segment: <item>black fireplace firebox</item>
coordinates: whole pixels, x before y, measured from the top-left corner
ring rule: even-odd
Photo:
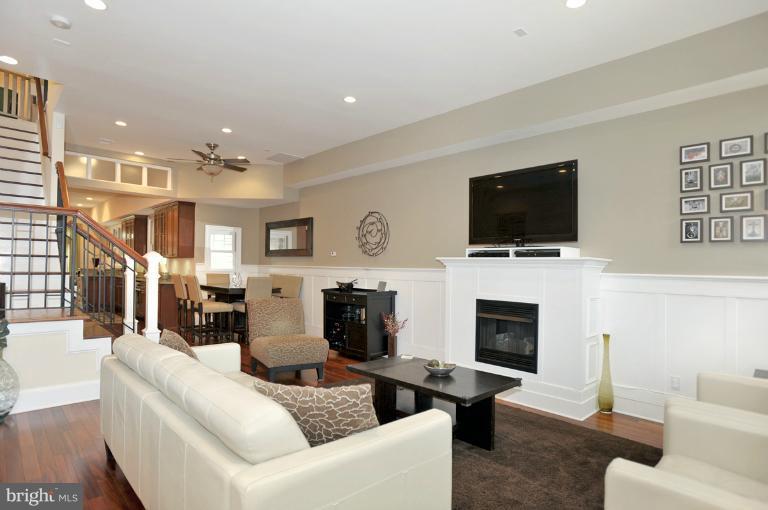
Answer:
[[[476,339],[475,360],[481,362],[532,373],[537,373],[538,348],[538,304],[487,300],[476,300]]]

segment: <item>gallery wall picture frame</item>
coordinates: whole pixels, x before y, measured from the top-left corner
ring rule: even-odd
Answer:
[[[690,168],[685,168],[680,170],[680,189],[681,193],[694,192],[703,190],[703,167],[694,167]]]
[[[704,143],[690,144],[692,145],[681,146],[679,156],[681,165],[700,162],[706,162],[710,160],[710,142],[702,142]]]
[[[710,242],[734,242],[733,227],[734,217],[730,216],[724,217],[710,217],[709,234],[709,238]]]
[[[737,192],[720,193],[720,212],[743,211],[753,211],[753,191],[741,191]]]
[[[686,218],[681,220],[681,235],[680,240],[682,244],[693,243],[699,243],[703,242],[703,228],[704,222],[703,218]]]
[[[709,189],[727,189],[733,187],[733,163],[727,162],[729,163],[722,163],[711,165],[709,167]]]
[[[720,159],[743,157],[753,156],[753,136],[751,135],[720,140]]]
[[[766,163],[766,159],[760,159],[741,161],[740,164],[741,186],[753,186],[766,184],[766,173],[765,169]]]
[[[766,241],[766,215],[745,215],[741,217],[741,240],[745,242],[760,241]]]
[[[698,195],[696,196],[686,196],[680,198],[680,215],[701,214],[709,214],[709,195]]]
[[[767,131],[764,135],[764,153],[768,154],[768,133]]]

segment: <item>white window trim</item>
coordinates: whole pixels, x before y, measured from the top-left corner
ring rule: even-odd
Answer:
[[[242,261],[242,228],[222,225],[213,225],[205,224],[205,260],[204,264],[207,271],[226,271],[225,269],[211,268],[210,245],[209,240],[211,232],[218,230],[232,230],[235,235],[235,248],[233,268],[229,273],[239,273]]]

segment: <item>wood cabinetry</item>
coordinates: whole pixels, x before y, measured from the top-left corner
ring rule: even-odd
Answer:
[[[153,247],[155,251],[168,258],[194,258],[195,203],[185,202],[171,202],[154,208],[154,222]]]
[[[112,227],[112,231],[113,235],[141,254],[147,253],[148,249],[148,216],[144,215],[132,215],[122,219],[118,224]]]
[[[342,292],[337,289],[323,289],[324,301],[324,337],[328,340],[331,347],[345,356],[367,361],[387,354],[387,337],[384,328],[382,314],[394,313],[396,291],[386,291],[380,292],[370,289],[355,289],[351,292]]]

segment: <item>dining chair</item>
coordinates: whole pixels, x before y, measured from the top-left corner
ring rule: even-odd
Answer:
[[[231,340],[233,335],[232,329],[233,321],[233,304],[204,299],[197,276],[193,275],[185,275],[184,280],[193,313],[194,321],[191,328],[192,339],[198,338],[202,341],[212,338],[225,338]],[[222,322],[226,318],[226,327]]]
[[[177,317],[179,333],[183,336],[188,332],[187,322],[189,314],[189,301],[186,287],[181,274],[172,274],[171,278],[174,288],[175,295],[177,303]]]
[[[247,277],[244,302],[237,302],[233,303],[234,312],[238,315],[244,315],[243,328],[236,325],[234,332],[247,342],[248,338],[247,301],[257,299],[270,298],[272,293],[272,278],[268,276]]]
[[[280,292],[275,295],[284,298],[299,298],[303,280],[303,276],[276,274],[272,274],[272,283],[274,288],[280,288]]]
[[[227,273],[206,273],[206,281],[207,285],[226,287],[229,287],[230,283],[230,275]]]

